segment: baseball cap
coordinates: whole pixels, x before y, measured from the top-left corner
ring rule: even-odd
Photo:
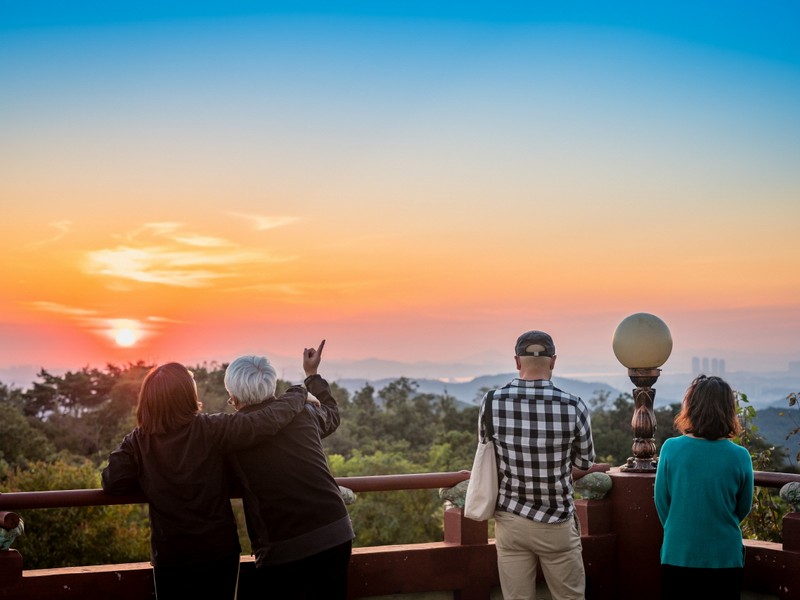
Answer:
[[[516,342],[515,351],[517,356],[543,356],[550,357],[555,356],[555,346],[550,335],[544,332],[536,330],[532,330],[520,335]],[[528,351],[527,348],[534,344],[542,346],[545,349],[538,351]]]

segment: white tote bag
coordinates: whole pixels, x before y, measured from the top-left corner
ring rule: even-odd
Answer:
[[[486,521],[494,515],[498,492],[498,477],[494,444],[491,407],[493,391],[487,394],[484,410],[484,439],[479,439],[466,494],[465,505],[463,513],[465,517],[478,521]]]

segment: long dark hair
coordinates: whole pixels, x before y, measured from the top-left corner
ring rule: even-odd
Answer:
[[[199,410],[196,386],[191,372],[184,366],[178,363],[168,363],[151,369],[144,378],[139,394],[136,414],[138,426],[147,434],[160,434],[176,429],[190,422]]]
[[[695,436],[711,440],[736,437],[742,430],[736,411],[736,402],[735,395],[730,385],[721,378],[716,376],[699,375],[692,382],[685,394],[679,414],[675,417],[674,424],[675,428],[684,434],[690,433]]]

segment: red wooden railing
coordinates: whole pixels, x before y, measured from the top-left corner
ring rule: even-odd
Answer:
[[[609,473],[614,485],[604,500],[578,500],[576,506],[581,525],[588,600],[658,600],[658,554],[662,533],[653,503],[654,474],[623,473],[613,468]],[[449,507],[444,511],[444,538],[441,542],[354,549],[351,565],[349,597],[353,599],[384,595],[450,591],[454,600],[488,600],[499,584],[493,540],[488,539],[488,523],[465,519],[458,508]],[[52,600],[141,600],[154,597],[150,564],[140,563],[23,571],[23,558],[16,550],[0,551],[0,599],[29,600],[45,598]],[[789,513],[783,520],[783,540],[781,544],[746,540],[745,589],[785,600],[800,598],[800,513]],[[145,502],[141,496],[110,496],[98,489],[0,493],[0,516],[13,520],[13,511]],[[453,472],[336,478],[339,484],[356,492],[382,492],[396,490],[448,488],[470,477],[467,471]],[[756,486],[777,488],[791,481],[800,481],[800,475],[758,472],[755,477]],[[243,558],[241,579],[245,584],[253,571],[252,559]]]

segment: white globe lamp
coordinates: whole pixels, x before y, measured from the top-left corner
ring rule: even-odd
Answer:
[[[661,367],[667,360],[671,353],[673,345],[672,337],[669,329],[662,319],[652,314],[646,313],[635,313],[625,318],[618,326],[613,337],[613,351],[619,362],[630,369],[651,369]]]
[[[645,473],[655,472],[657,465],[656,449],[654,435],[656,428],[656,420],[653,408],[655,392],[652,388],[661,373],[660,367],[667,361],[672,351],[673,343],[669,327],[658,317],[649,313],[635,313],[625,318],[618,326],[613,336],[612,347],[615,355],[621,364],[628,368],[628,376],[636,387],[633,391],[634,405],[634,412],[631,424],[634,436],[632,448],[633,456],[628,458],[626,464],[621,467],[622,471]]]

